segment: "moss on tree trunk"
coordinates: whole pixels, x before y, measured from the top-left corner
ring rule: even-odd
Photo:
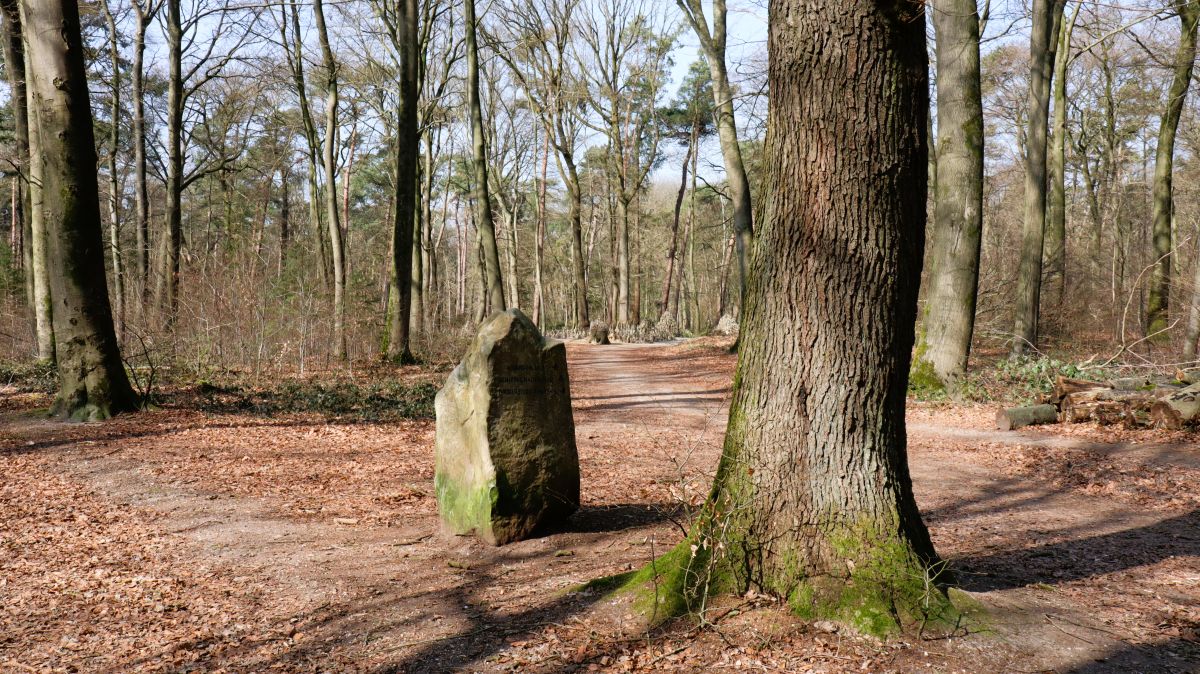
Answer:
[[[45,220],[57,362],[61,387],[51,410],[55,416],[77,420],[97,420],[136,408],[137,402],[121,360],[106,286],[94,133],[84,65],[78,8],[74,0],[54,0],[42,3],[21,3],[21,19],[26,30],[31,122],[39,129],[37,150],[32,157],[34,173],[41,178],[42,213]]]
[[[916,5],[782,1],[773,4],[769,37],[770,127],[789,131],[771,134],[767,155],[769,207],[759,227],[748,283],[741,344],[725,445],[710,496],[683,544],[625,580],[656,618],[701,608],[711,593],[755,590],[786,598],[802,617],[838,619],[872,635],[893,632],[907,621],[946,617],[954,612],[940,586],[946,579],[914,499],[907,465],[904,411],[925,225],[927,74],[923,16]]]

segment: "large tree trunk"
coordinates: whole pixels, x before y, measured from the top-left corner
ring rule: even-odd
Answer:
[[[477,224],[480,236],[486,275],[483,280],[488,298],[488,310],[494,312],[506,310],[505,298],[497,247],[487,174],[487,157],[484,134],[484,127],[479,92],[479,70],[475,0],[465,0],[463,5],[465,26],[468,79],[467,85],[468,101],[472,133],[476,209],[478,213]]]
[[[942,0],[932,15],[936,35],[938,136],[937,145],[935,198],[931,266],[921,342],[917,350],[917,369],[928,366],[944,386],[954,392],[967,367],[974,326],[982,228],[983,168],[983,115],[980,82],[979,23],[976,0]]]
[[[1177,130],[1188,91],[1196,55],[1197,20],[1200,16],[1200,4],[1192,0],[1177,0],[1175,4],[1181,23],[1179,44],[1175,55],[1174,76],[1167,93],[1166,105],[1161,121],[1157,143],[1152,194],[1152,231],[1155,262],[1149,289],[1147,312],[1147,334],[1157,333],[1167,329],[1172,260],[1173,174],[1173,159]]]
[[[676,610],[696,607],[683,601],[712,590],[742,592],[752,588],[786,598],[800,615],[848,621],[873,634],[892,631],[897,616],[927,615],[946,602],[930,579],[939,563],[915,502],[907,465],[904,410],[925,227],[927,73],[923,7],[906,3],[777,0],[772,3],[769,30],[769,125],[789,132],[771,134],[767,158],[771,205],[759,225],[746,296],[742,342],[724,449],[711,494],[687,541],[653,567],[665,576],[649,591],[667,599],[657,606]]]
[[[54,195],[43,203],[55,320],[56,349],[60,389],[51,410],[58,417],[91,421],[135,409],[137,402],[123,366],[116,337],[104,275],[104,253],[94,135],[77,3],[73,0],[50,0],[43,2],[21,4],[29,68],[30,114],[38,131],[37,152],[32,158],[44,195]]]
[[[1030,69],[1027,107],[1028,129],[1026,136],[1024,220],[1017,284],[1012,356],[1021,356],[1037,344],[1046,218],[1047,186],[1047,131],[1050,89],[1058,40],[1058,28],[1062,17],[1065,0],[1033,0],[1033,21],[1030,40]]]
[[[726,37],[727,9],[725,0],[712,0],[713,25],[710,31],[702,9],[701,0],[676,0],[696,33],[709,65],[715,106],[715,117],[725,168],[736,239],[740,287],[744,302],[747,272],[754,239],[753,212],[748,175],[744,167],[737,131],[733,101],[733,91],[729,81],[726,60]]]
[[[346,264],[344,243],[337,201],[337,152],[336,147],[338,124],[338,66],[331,47],[323,10],[323,0],[313,0],[314,18],[322,53],[325,82],[325,126],[322,147],[322,162],[326,180],[324,195],[326,222],[329,240],[334,284],[333,321],[334,357],[342,361],[348,357],[345,324]]]
[[[1046,276],[1053,294],[1052,302],[1060,308],[1064,299],[1066,282],[1066,191],[1065,187],[1067,102],[1066,91],[1068,68],[1071,59],[1070,44],[1074,25],[1082,4],[1077,2],[1069,21],[1063,21],[1057,37],[1058,42],[1053,79],[1053,98],[1054,124],[1048,170],[1049,185],[1046,236],[1044,244],[1047,272]]]
[[[417,222],[417,162],[420,152],[420,140],[418,130],[418,100],[419,92],[417,79],[418,35],[417,0],[404,0],[400,8],[398,19],[403,33],[401,59],[401,81],[396,133],[395,196],[396,205],[392,241],[392,259],[393,287],[398,299],[391,321],[391,332],[388,343],[388,358],[403,364],[415,362],[410,346],[414,228]]]

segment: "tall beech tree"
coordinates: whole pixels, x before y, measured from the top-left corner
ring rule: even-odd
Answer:
[[[1037,344],[1047,209],[1047,132],[1051,84],[1065,0],[1033,0],[1027,107],[1028,124],[1025,139],[1025,171],[1024,218],[1017,283],[1013,338],[1011,356],[1022,356]]]
[[[145,72],[144,61],[147,29],[163,5],[163,0],[132,0],[130,4],[135,14],[135,28],[132,43],[133,56],[130,70],[132,117],[131,137],[134,151],[135,238],[136,242],[135,266],[140,304],[143,311],[149,299],[150,240],[149,227],[151,209],[148,182],[147,131],[145,108]]]
[[[463,4],[466,40],[467,80],[467,95],[472,137],[474,196],[476,215],[485,273],[483,281],[486,292],[488,310],[493,312],[506,310],[504,290],[501,274],[488,179],[486,143],[479,90],[478,23],[476,17],[474,0],[466,0]]]
[[[1147,302],[1146,329],[1148,334],[1160,333],[1168,327],[1168,317],[1172,262],[1172,240],[1174,155],[1177,131],[1187,96],[1197,52],[1197,24],[1200,17],[1200,3],[1195,0],[1175,0],[1174,5],[1180,20],[1180,37],[1174,60],[1173,76],[1167,95],[1159,129],[1156,149],[1152,195],[1152,238],[1155,263],[1152,273]]]
[[[121,93],[120,32],[108,0],[100,0],[100,7],[105,19],[108,33],[107,38],[112,71],[110,77],[110,119],[107,150],[108,186],[107,202],[109,221],[110,247],[112,270],[114,316],[117,334],[124,336],[126,318],[125,297],[125,271],[120,241],[122,189],[118,161],[121,144]]]
[[[983,219],[984,124],[980,80],[980,25],[976,0],[940,0],[931,15],[936,35],[938,138],[936,152],[931,265],[917,369],[928,366],[944,386],[954,391],[966,369],[974,327]]]
[[[388,344],[388,356],[401,364],[415,362],[410,346],[411,310],[413,284],[409,282],[413,272],[414,231],[417,221],[418,198],[417,190],[420,137],[418,122],[419,88],[418,84],[419,20],[417,0],[404,0],[399,3],[396,25],[398,36],[396,43],[400,50],[400,91],[397,118],[395,170],[395,212],[392,237],[392,287],[397,294],[398,302],[391,320],[391,331]]]
[[[20,14],[24,31],[28,72],[29,115],[39,138],[32,158],[33,173],[40,179],[46,232],[60,389],[51,409],[56,416],[78,420],[97,420],[136,408],[137,401],[121,361],[105,279],[104,252],[97,172],[96,150],[78,8],[75,0],[47,0],[21,3]]]
[[[313,13],[322,55],[323,80],[325,101],[325,126],[322,144],[322,163],[326,181],[324,194],[326,222],[330,244],[330,252],[333,271],[334,296],[333,300],[334,356],[344,361],[348,356],[345,323],[346,270],[345,248],[338,208],[337,172],[338,110],[339,96],[339,64],[334,54],[326,24],[322,0],[313,0]]]
[[[700,0],[675,0],[697,37],[710,69],[713,96],[716,109],[715,120],[719,135],[729,192],[739,269],[739,281],[744,295],[749,257],[753,242],[753,211],[748,174],[745,167],[739,141],[733,102],[733,90],[729,80],[726,58],[727,28],[727,6],[725,0],[712,0],[713,23],[710,29]]]
[[[769,205],[759,227],[748,280],[741,346],[724,448],[711,494],[686,541],[633,578],[633,583],[661,573],[653,591],[666,610],[685,610],[704,592],[758,590],[784,597],[804,616],[831,616],[877,634],[895,629],[895,616],[916,610],[923,597],[945,604],[929,577],[940,564],[914,499],[907,465],[904,410],[925,229],[927,69],[923,7],[910,2],[778,0],[772,3],[768,38],[769,126],[784,132],[770,133],[767,164]]]
[[[10,89],[10,102],[13,118],[15,149],[15,168],[19,176],[20,186],[15,207],[19,210],[14,219],[22,228],[22,248],[27,300],[32,309],[37,358],[44,362],[52,362],[54,358],[54,339],[46,255],[44,221],[33,201],[38,188],[31,179],[30,168],[31,131],[28,110],[25,51],[20,13],[17,0],[2,0],[0,6],[3,34],[3,52]]]
[[[1049,179],[1046,233],[1044,247],[1047,280],[1053,293],[1052,300],[1055,306],[1061,307],[1065,294],[1066,276],[1066,195],[1067,79],[1072,58],[1070,47],[1073,30],[1083,3],[1076,3],[1070,19],[1062,22],[1059,33],[1053,80],[1053,130],[1051,136],[1051,147],[1047,170]]]

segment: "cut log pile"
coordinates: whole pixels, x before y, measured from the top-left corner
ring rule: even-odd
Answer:
[[[1055,423],[1077,423],[1093,421],[1106,425],[1120,424],[1128,428],[1162,428],[1175,430],[1194,425],[1200,425],[1200,370],[1177,371],[1175,378],[1122,378],[1099,382],[1059,376],[1050,394],[1032,406],[1002,409],[997,412],[996,425],[999,430],[1011,430],[1031,425]]]

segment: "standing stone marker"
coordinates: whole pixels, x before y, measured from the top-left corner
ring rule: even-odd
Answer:
[[[562,521],[579,507],[580,478],[564,343],[543,338],[533,322],[517,309],[494,314],[483,323],[460,364],[453,371],[436,397],[435,488],[440,516],[446,528],[456,534],[473,532],[495,546],[527,538],[537,527]]]

